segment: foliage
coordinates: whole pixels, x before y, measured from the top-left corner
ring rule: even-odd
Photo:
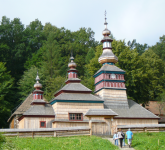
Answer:
[[[136,49],[139,54],[140,55],[145,52],[145,49],[146,51],[149,47],[145,42],[144,46],[143,44],[136,43],[136,39],[133,39],[132,43],[131,41],[126,42],[128,43],[127,44],[130,48],[131,50]]]
[[[0,62],[0,113],[1,127],[6,127],[6,123],[8,118],[9,113],[10,115],[11,104],[13,104],[14,103],[10,96],[11,92],[12,94],[13,81],[14,81],[12,77],[11,79],[11,76],[7,70],[5,66],[5,63]]]
[[[22,96],[21,100],[24,100],[32,91],[33,93],[34,87],[33,85],[35,84],[35,81],[36,83],[35,79],[37,75],[37,71],[39,72],[39,76],[41,80],[40,82],[42,83],[43,75],[41,71],[36,68],[38,67],[32,66],[29,70],[25,71],[23,76],[22,77],[19,81],[18,84],[19,85],[18,88],[20,92],[21,98]]]
[[[164,35],[161,37],[160,38],[159,42],[155,43],[157,44],[151,47],[151,48],[164,62],[165,60],[165,35]]]
[[[49,77],[51,78],[46,78],[44,81],[44,86],[45,84],[44,88],[45,86],[44,91],[44,96],[48,102],[49,101],[53,98],[54,98],[54,96],[55,92],[56,92],[64,86],[65,82],[65,77],[58,76],[53,78]]]
[[[0,150],[1,148],[3,143],[6,142],[6,138],[0,133]]]
[[[147,132],[145,133],[134,133],[134,136],[132,142],[132,147],[136,149],[137,150],[163,150],[165,149],[165,144],[164,146],[165,140],[165,133],[163,132],[153,133]]]
[[[103,149],[106,150],[111,149],[116,150],[119,148],[112,144],[107,140],[103,139],[99,137],[93,136],[92,137],[86,136],[80,136],[78,137],[48,137],[40,137],[32,139],[33,138],[12,138],[10,139],[15,147],[15,149],[31,149],[35,150],[48,149],[54,149],[61,150],[59,149],[72,150],[84,150],[88,149],[93,150]],[[5,145],[4,146],[5,148]]]

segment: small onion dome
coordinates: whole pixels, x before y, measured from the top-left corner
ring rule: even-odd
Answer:
[[[111,31],[107,29],[104,29],[102,33],[105,37],[105,35],[109,36],[111,33]]]
[[[74,61],[74,57],[72,55],[70,58],[71,61],[68,65],[69,68],[73,68],[71,67],[75,68],[77,66],[75,62]]]
[[[38,80],[34,85],[34,88],[42,88],[42,84],[41,83],[40,84]]]
[[[39,78],[38,74],[38,70],[37,72],[36,83],[34,84],[34,88],[42,88],[42,84],[39,83],[40,78]]]

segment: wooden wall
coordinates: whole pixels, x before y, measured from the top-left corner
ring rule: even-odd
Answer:
[[[93,122],[92,125],[92,134],[95,135],[110,135],[110,130],[109,125],[105,122],[98,122],[100,123],[96,122]],[[81,122],[80,123],[78,122],[55,122],[55,124],[54,122],[52,126],[53,128],[66,127],[73,127],[80,126],[84,126],[88,127],[89,125],[89,123],[87,122],[83,122],[85,123]]]
[[[40,121],[46,121],[46,128],[52,128],[52,123],[54,119],[55,118],[50,118],[46,117],[48,118],[44,117],[46,118],[42,117],[26,117],[22,119],[19,123],[19,129],[24,128],[28,128],[26,129],[31,128],[32,129],[36,128],[40,128]]]
[[[98,95],[104,99],[113,99],[113,102],[115,100],[116,101],[118,99],[125,99],[123,100],[127,101],[127,97],[126,90],[122,90],[108,89],[103,89],[101,90],[95,94]]]
[[[10,128],[14,128],[14,123],[15,117],[13,117],[10,123]]]
[[[103,103],[68,103],[62,102],[58,102],[52,105],[56,115],[56,119],[69,119],[68,113],[83,113],[83,115],[90,109],[104,109]],[[83,116],[83,120],[85,119],[89,119],[85,116]]]
[[[26,118],[23,118],[23,119],[19,121],[19,129],[24,129],[24,124],[25,120],[24,119]]]
[[[110,135],[111,132],[112,136],[117,130],[117,125],[125,125],[142,124],[158,124],[158,120],[156,119],[114,119],[111,123],[110,119],[104,119],[103,117],[101,118],[92,118],[92,120],[103,120],[106,122],[92,122],[92,134],[95,135]],[[89,126],[89,122],[73,122],[69,121],[71,122],[54,122],[52,126],[53,128],[66,127],[84,126]],[[141,131],[141,130],[142,129],[138,130]]]

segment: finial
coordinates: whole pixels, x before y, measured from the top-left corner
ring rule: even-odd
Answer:
[[[39,81],[40,80],[38,74],[38,68],[37,71],[36,81]]]
[[[106,9],[104,14],[105,16],[105,24],[106,22],[106,18],[107,20],[106,15],[107,14]]]
[[[73,50],[71,50],[71,57],[73,57]]]
[[[105,21],[104,26],[105,24],[105,29],[107,29],[107,25],[108,23],[106,21],[107,17],[106,19],[106,13],[107,15],[106,9],[104,14],[105,16]]]
[[[73,50],[71,50],[71,55],[70,60],[73,61],[74,59],[73,54]]]
[[[34,84],[34,88],[38,88],[38,89],[42,88],[42,84],[39,83],[40,78],[39,77],[38,72],[38,68],[37,70],[36,83]]]

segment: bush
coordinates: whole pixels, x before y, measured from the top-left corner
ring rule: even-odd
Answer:
[[[3,143],[6,142],[6,138],[0,133],[0,150],[1,148]]]

